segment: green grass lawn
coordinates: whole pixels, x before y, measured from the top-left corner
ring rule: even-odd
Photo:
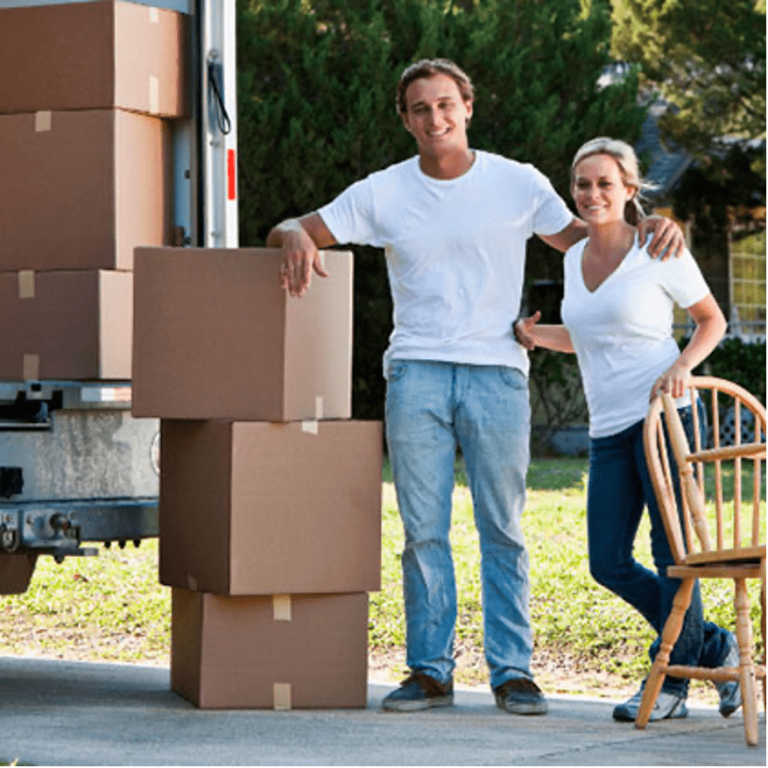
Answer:
[[[536,641],[534,669],[546,689],[594,693],[623,686],[634,688],[647,668],[646,649],[652,638],[651,630],[635,612],[590,579],[586,554],[585,489],[588,462],[584,459],[542,459],[533,461],[528,478],[529,490],[524,525],[531,561],[531,609]],[[168,665],[170,632],[170,590],[157,581],[157,540],[150,540],[139,547],[101,549],[97,558],[68,558],[59,566],[49,557],[40,558],[27,594],[0,599],[0,653],[7,655],[36,655],[76,660],[111,661]],[[466,480],[458,468],[452,534],[459,598],[456,651],[458,683],[473,683],[487,680],[483,658],[478,546]],[[371,595],[369,643],[371,658],[380,660],[374,667],[397,679],[403,671],[404,628],[400,568],[403,537],[389,470],[385,466],[383,495],[382,590]],[[726,582],[709,582],[704,585],[708,618],[731,626],[732,586]],[[650,565],[647,523],[638,536],[637,557]],[[753,592],[753,614],[757,630],[758,591]]]

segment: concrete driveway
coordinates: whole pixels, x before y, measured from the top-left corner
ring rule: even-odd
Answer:
[[[612,702],[565,696],[550,696],[550,713],[544,717],[513,717],[496,709],[490,692],[482,689],[458,689],[453,708],[410,714],[381,713],[380,701],[393,686],[371,681],[368,706],[365,710],[259,711],[200,711],[169,690],[168,668],[88,663],[0,657],[0,762],[17,760],[20,765],[391,765],[593,765],[766,765],[765,724],[761,719],[761,744],[755,748],[745,746],[740,712],[725,721],[714,708],[691,709],[688,719],[651,724],[645,732],[611,720]]]

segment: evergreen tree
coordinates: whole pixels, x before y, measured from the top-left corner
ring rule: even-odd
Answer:
[[[476,87],[476,107],[469,133],[471,145],[536,165],[568,201],[569,165],[577,146],[596,135],[610,135],[634,142],[644,113],[637,105],[637,78],[634,72],[624,82],[600,88],[597,81],[610,59],[611,14],[600,4],[585,14],[576,0],[238,0],[238,39],[241,244],[262,245],[270,227],[283,218],[313,211],[362,176],[415,154],[415,145],[396,114],[394,94],[399,75],[407,64],[424,57],[452,58],[470,74]],[[380,361],[391,329],[391,307],[383,257],[369,249],[355,248],[355,351],[353,378],[354,418],[382,418],[384,386]],[[528,257],[538,275],[561,276],[561,256],[532,240]]]

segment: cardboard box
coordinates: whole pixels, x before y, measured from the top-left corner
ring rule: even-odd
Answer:
[[[11,115],[0,115],[0,165],[4,177],[0,189],[0,271],[31,269],[132,269],[134,246],[170,244],[172,233],[171,129],[167,121],[118,110],[99,110]]]
[[[352,324],[352,253],[331,251],[324,253],[329,278],[315,277],[308,292],[301,298],[291,297],[279,284],[281,253],[276,249],[138,249],[135,254],[135,286],[133,392],[132,408],[135,416],[177,419],[223,419],[285,422],[293,420],[351,418]]]
[[[80,271],[0,273],[0,339],[0,380],[70,379],[75,380],[109,379],[122,380],[130,379],[132,310],[132,274],[127,271]]]
[[[81,110],[119,108],[158,116],[179,117],[188,115],[187,41],[189,18],[183,14],[128,2],[75,2],[64,4],[0,9],[0,114],[34,112],[41,110]]]
[[[294,422],[290,423],[162,420],[160,458],[160,582],[166,585],[225,595],[265,595],[279,593],[322,593],[371,591],[380,589],[381,548],[382,430],[381,422],[345,421]]]
[[[367,655],[368,599],[366,594],[305,595],[301,596],[225,597],[173,589],[172,594],[171,688],[201,708],[265,708],[269,709],[366,707],[367,695]]]

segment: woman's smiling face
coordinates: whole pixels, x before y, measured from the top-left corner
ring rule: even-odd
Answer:
[[[609,223],[619,220],[623,221],[626,203],[636,194],[636,188],[626,185],[619,165],[611,155],[599,153],[584,158],[575,166],[572,193],[579,215],[586,223],[596,225]]]

